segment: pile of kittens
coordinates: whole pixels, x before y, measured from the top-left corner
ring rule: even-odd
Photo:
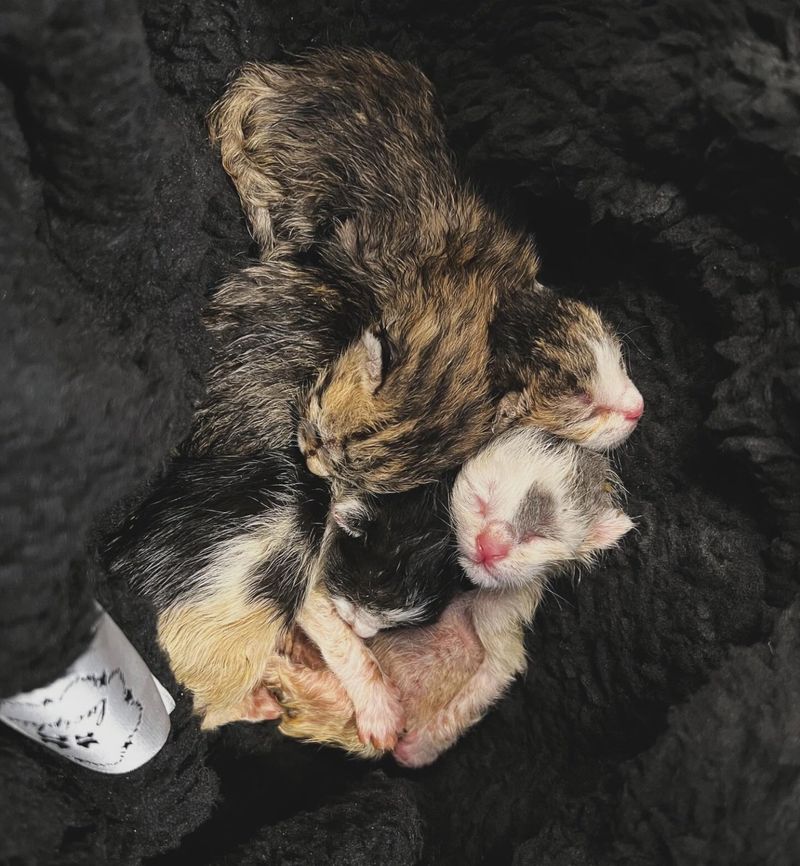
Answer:
[[[159,640],[207,729],[237,720],[279,719],[282,733],[370,758],[390,751],[403,766],[429,764],[482,716],[526,665],[523,637],[551,574],[615,545],[633,524],[620,508],[620,485],[604,453],[628,438],[643,412],[643,399],[627,375],[617,337],[595,310],[537,283],[538,260],[530,239],[507,226],[457,175],[431,84],[415,67],[367,50],[317,51],[292,66],[248,64],[209,115],[211,132],[246,213],[261,259],[219,286],[205,315],[217,352],[191,433],[164,478],[108,546],[109,567],[155,603],[159,616]]]

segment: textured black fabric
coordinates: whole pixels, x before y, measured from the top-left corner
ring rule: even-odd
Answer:
[[[795,4],[773,0],[598,2],[292,0],[17,0],[0,6],[0,269],[2,381],[0,396],[0,695],[50,681],[84,647],[91,619],[90,596],[97,595],[178,699],[171,738],[157,758],[129,777],[104,777],[68,764],[4,728],[0,733],[0,863],[324,863],[707,864],[792,864],[800,862],[800,613],[798,605],[800,324],[800,21]],[[101,572],[93,547],[145,490],[183,436],[201,388],[207,348],[197,318],[204,296],[223,274],[246,261],[249,241],[236,198],[206,140],[203,115],[243,59],[273,60],[318,44],[366,44],[418,63],[440,90],[452,142],[465,169],[515,222],[535,231],[544,261],[543,281],[601,305],[626,335],[633,377],[647,400],[642,426],[617,459],[640,531],[578,583],[558,582],[529,636],[530,672],[489,717],[430,769],[411,773],[280,740],[269,725],[234,725],[208,738],[200,733],[155,644],[153,611]]]

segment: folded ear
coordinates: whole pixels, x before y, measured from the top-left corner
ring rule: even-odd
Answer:
[[[380,386],[382,379],[382,351],[381,342],[373,331],[368,329],[362,333],[361,341],[364,357],[362,372],[362,380],[365,388],[372,394]]]
[[[354,537],[363,537],[369,517],[368,509],[365,501],[357,495],[350,494],[334,502],[331,506],[331,516],[336,524],[346,533]]]
[[[607,508],[601,513],[592,526],[581,548],[582,553],[589,553],[614,547],[625,534],[632,529],[634,525],[631,519],[621,510],[614,508]]]
[[[368,329],[363,332],[360,342],[363,356],[362,360],[361,373],[362,383],[365,389],[371,394],[375,393],[383,381],[388,360],[384,357],[385,345],[373,329]]]
[[[494,420],[492,427],[493,432],[500,433],[517,418],[523,414],[523,393],[519,391],[509,391],[501,399],[497,407]]]

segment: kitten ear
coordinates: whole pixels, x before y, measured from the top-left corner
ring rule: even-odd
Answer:
[[[614,508],[607,508],[599,516],[591,528],[581,548],[581,552],[589,553],[614,547],[624,535],[634,527],[632,520],[621,510]]]
[[[355,495],[349,495],[335,502],[331,505],[331,516],[334,521],[344,532],[353,537],[359,538],[364,536],[368,517],[368,509],[365,501]]]
[[[502,398],[497,407],[492,427],[492,431],[497,433],[501,432],[515,420],[523,414],[524,396],[521,391],[509,391]]]
[[[364,357],[361,372],[363,386],[370,394],[374,394],[383,382],[385,368],[384,345],[376,332],[372,329],[366,329],[361,336],[361,345]]]

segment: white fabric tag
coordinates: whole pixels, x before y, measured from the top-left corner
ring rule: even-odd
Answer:
[[[152,758],[166,742],[170,728],[169,714],[175,709],[174,700],[150,671],[142,658],[108,614],[101,609],[94,636],[88,648],[67,670],[63,676],[47,686],[0,701],[0,719],[13,728],[70,760],[101,773],[122,774],[138,768]]]

